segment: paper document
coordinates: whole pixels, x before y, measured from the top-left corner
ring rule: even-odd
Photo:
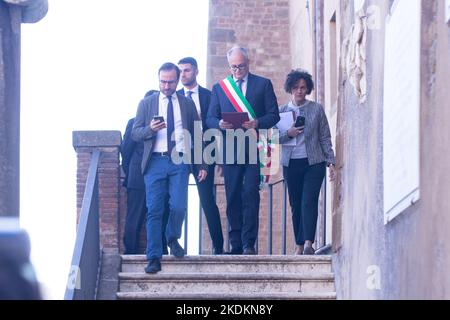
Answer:
[[[280,116],[280,120],[277,124],[276,126],[280,132],[280,134],[282,134],[288,131],[294,125],[295,119],[295,113],[294,111],[290,111],[288,112],[283,112],[279,114]],[[295,146],[297,143],[297,139],[291,139],[287,142],[282,144],[284,145],[288,145]]]

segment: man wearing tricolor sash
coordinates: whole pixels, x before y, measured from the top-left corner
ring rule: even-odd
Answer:
[[[256,254],[255,245],[258,235],[260,197],[259,193],[260,177],[260,166],[257,139],[259,129],[270,129],[280,120],[277,101],[271,80],[249,73],[249,59],[247,51],[240,47],[234,47],[226,54],[232,75],[221,81],[213,86],[210,106],[208,111],[207,124],[209,128],[221,129],[223,136],[223,150],[224,160],[223,171],[227,203],[227,216],[229,224],[229,236],[231,247],[230,254]],[[235,124],[223,120],[223,115],[232,113],[246,113],[249,121],[244,121],[239,128]],[[242,133],[246,136],[245,143],[236,143],[236,136]]]

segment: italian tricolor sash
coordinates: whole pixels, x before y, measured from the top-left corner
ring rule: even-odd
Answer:
[[[232,76],[228,76],[228,77],[218,82],[222,89],[233,106],[238,113],[247,112],[250,120],[256,120],[256,114],[250,104],[247,100],[242,92],[236,84]],[[260,187],[264,186],[264,184],[268,183],[270,175],[266,174],[269,170],[271,165],[270,159],[271,155],[271,141],[269,137],[266,137],[261,134],[257,136],[258,140],[258,147],[260,154]]]
[[[249,116],[250,120],[254,120],[256,118],[256,114],[250,104],[247,100],[242,92],[238,87],[231,76],[230,76],[219,82],[219,83],[229,100],[234,107],[237,112],[247,112]]]

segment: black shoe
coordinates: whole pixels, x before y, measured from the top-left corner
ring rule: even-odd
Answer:
[[[315,254],[315,250],[311,247],[313,246],[305,246],[304,249],[303,254],[306,255],[313,255]]]
[[[231,251],[230,251],[225,254],[232,255],[242,255],[243,251],[242,248],[232,248]]]
[[[249,248],[245,248],[243,251],[243,254],[246,255],[256,255],[256,250],[252,247],[247,247]]]
[[[223,248],[219,247],[219,248],[214,247],[213,250],[213,255],[222,255],[223,253]]]
[[[148,264],[146,268],[145,267],[145,272],[148,273],[153,274],[159,272],[157,271],[161,271],[161,266],[160,259],[154,258],[156,259],[151,259]]]
[[[170,253],[174,256],[179,258],[184,257],[184,250],[180,245],[177,240],[172,240],[168,242],[168,245],[170,249]]]

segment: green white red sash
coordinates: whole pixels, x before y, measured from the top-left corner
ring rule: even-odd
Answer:
[[[243,93],[236,84],[232,76],[228,76],[228,77],[220,81],[219,80],[219,84],[236,111],[240,113],[247,112],[250,120],[256,120],[256,114],[250,104],[245,97]],[[271,141],[269,137],[263,136],[261,133],[258,137],[258,149],[260,153],[260,163],[260,186],[262,186],[267,183],[268,183],[270,175],[263,173],[271,170],[264,170],[270,168],[271,164],[270,160],[271,156]]]
[[[227,77],[219,82],[219,83],[229,100],[237,112],[247,112],[250,120],[256,119],[256,115],[253,109],[250,104],[247,100],[242,92],[236,84],[231,75]]]

